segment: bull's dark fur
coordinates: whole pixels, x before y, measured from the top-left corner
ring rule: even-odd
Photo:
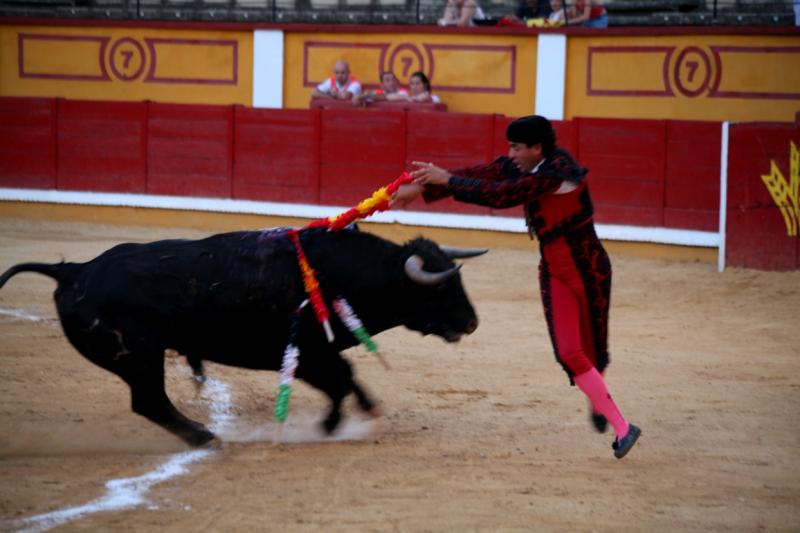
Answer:
[[[259,232],[237,232],[216,235],[200,240],[170,240],[141,244],[119,244],[88,263],[27,263],[14,266],[0,276],[0,288],[17,272],[37,272],[56,279],[55,301],[64,332],[74,347],[90,361],[118,375],[130,386],[133,410],[194,445],[201,445],[215,437],[203,425],[180,414],[166,395],[164,383],[164,353],[167,348],[183,354],[198,372],[203,360],[252,369],[279,370],[287,338],[290,314],[306,298],[295,251],[285,236],[266,238]],[[419,238],[401,246],[366,233],[351,231],[329,233],[318,229],[301,232],[302,245],[317,275],[326,302],[343,295],[357,312],[368,331],[374,334],[401,325],[425,334],[435,334],[451,341],[474,330],[478,322],[457,274],[440,284],[427,286],[413,282],[404,274],[404,262],[412,253],[423,257],[425,270],[438,273],[454,266],[434,242]],[[330,317],[336,340],[330,345],[308,305],[301,314],[299,337],[300,358],[296,376],[325,393],[333,404],[323,424],[328,431],[334,430],[341,418],[340,405],[344,397],[353,391],[362,409],[369,411],[375,406],[353,378],[350,365],[339,352],[358,343],[334,314]]]

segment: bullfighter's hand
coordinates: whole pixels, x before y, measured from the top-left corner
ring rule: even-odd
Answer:
[[[393,195],[389,205],[392,208],[402,208],[413,201],[421,195],[424,189],[424,186],[414,183],[410,183],[405,185],[401,185]]]
[[[423,185],[447,185],[449,180],[452,175],[448,171],[429,162],[421,162],[415,161],[412,163],[419,168],[411,173],[411,177],[415,178],[415,183]]]

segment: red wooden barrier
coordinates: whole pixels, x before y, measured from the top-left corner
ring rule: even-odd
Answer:
[[[362,110],[343,110],[323,109],[321,113],[320,170],[320,202],[324,205],[350,206],[369,196],[378,188],[397,178],[404,169],[406,118],[409,113],[399,112],[378,113]]]
[[[730,127],[727,218],[726,263],[730,266],[742,266],[771,270],[790,270],[800,268],[800,231],[797,213],[791,214],[797,201],[798,189],[791,190],[791,141],[800,149],[800,129],[797,124],[755,123],[751,124],[735,124]],[[774,177],[782,186],[784,194],[776,201],[761,176],[765,175]],[[783,205],[787,210],[783,213],[778,205]]]
[[[718,122],[667,121],[665,189],[664,225],[671,228],[692,229],[716,232],[719,228],[719,206],[720,190],[718,177],[720,173],[721,127]]]
[[[233,189],[233,198],[280,202],[319,204],[320,182],[319,178],[320,112],[316,110],[287,110],[257,109],[237,106],[235,110],[235,123]]]
[[[233,130],[233,106],[180,105],[149,103],[148,124],[148,169],[147,192],[154,194],[231,198],[232,190]]]
[[[30,98],[16,98],[6,97],[0,99],[0,176],[0,186],[49,189],[56,187],[56,153],[57,103],[56,99]]]
[[[146,189],[146,117],[147,109],[145,103],[120,102],[103,102],[59,100],[58,119],[58,189],[85,190],[109,192],[132,192],[143,193]]]
[[[578,152],[580,164],[590,169],[589,177],[598,221],[603,223],[664,226],[664,198],[666,147],[666,121],[652,120],[581,119],[577,119],[578,127]]]
[[[93,190],[215,197],[350,206],[396,177],[415,160],[432,161],[449,168],[487,162],[507,152],[505,130],[511,116],[351,109],[279,110],[238,107],[0,98],[0,131],[7,140],[0,149],[0,183],[4,186]],[[719,124],[702,122],[590,119],[554,122],[559,144],[571,152],[589,169],[599,222],[658,226],[715,231],[718,217]],[[496,211],[446,200],[429,205],[415,204],[413,208],[430,211],[519,216],[519,210]],[[733,178],[731,198],[737,198],[739,183]],[[753,149],[746,141],[743,150]]]
[[[494,143],[494,115],[447,113],[408,113],[407,152],[404,160],[410,169],[412,161],[432,162],[444,168],[456,168],[491,162],[497,154]],[[487,208],[456,202],[450,199],[445,199],[426,206],[420,202],[412,207],[416,210],[425,210],[488,215],[491,211]]]

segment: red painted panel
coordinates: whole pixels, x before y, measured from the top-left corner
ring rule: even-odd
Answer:
[[[406,160],[409,165],[413,161],[430,161],[442,167],[451,169],[487,163],[506,152],[495,153],[494,116],[490,115],[451,113],[408,113],[408,135]],[[476,214],[490,214],[490,209],[447,199],[426,205],[421,202],[416,203],[411,207],[416,210],[427,210]],[[509,216],[504,210],[503,215]]]
[[[232,191],[233,127],[233,106],[184,105],[149,103],[147,156],[148,168],[147,192],[153,194],[217,197],[230,198]]]
[[[507,155],[508,151],[508,142],[505,133],[509,123],[513,121],[516,117],[511,117],[503,115],[493,115],[493,146],[492,151],[496,156]]]
[[[800,131],[793,123],[752,123],[732,125],[730,129],[729,162],[728,182],[729,180],[727,239],[727,265],[775,270],[786,270],[800,268],[798,253],[798,237],[788,235],[795,228],[789,226],[761,176],[771,176],[773,161],[786,189],[791,195],[790,142],[800,145]],[[790,198],[781,198],[783,204],[791,204]]]
[[[713,122],[667,121],[665,212],[665,226],[670,227],[710,231],[716,231],[718,226],[720,157],[721,137],[721,123]]]
[[[146,136],[146,104],[134,102],[101,102],[60,100],[58,111],[58,189],[117,192],[144,192],[146,180],[145,140]]]
[[[233,198],[278,202],[319,203],[319,158],[320,112],[315,110],[258,109],[236,106],[235,111],[235,127],[233,185]]]
[[[588,179],[592,190],[598,220],[604,223],[663,225],[664,190],[666,147],[666,121],[649,120],[585,119],[576,119],[579,160],[581,164],[589,169]]]
[[[8,98],[0,98],[0,165],[0,186],[28,188],[56,188],[56,137],[57,101],[53,99],[33,98]]]
[[[795,239],[796,247],[795,245],[796,250],[795,251],[795,265],[794,269],[796,270],[800,270],[800,238],[796,238],[798,239]]]
[[[659,200],[661,196],[661,185],[657,183],[633,181],[626,178],[605,178],[599,181],[596,177],[590,183],[593,200],[595,204],[604,205],[626,206],[647,208],[657,212],[661,211]]]
[[[634,225],[639,226],[662,226],[662,212],[653,208],[614,204],[604,204],[598,209],[595,201],[595,221],[604,224]]]
[[[719,230],[719,217],[718,208],[713,210],[665,207],[664,210],[664,226],[670,228],[686,229],[716,232]]]
[[[349,207],[368,197],[377,189],[396,179],[404,169],[406,119],[407,113],[402,111],[377,112],[369,110],[344,110],[322,109],[321,114],[320,180],[320,203],[324,205],[336,205]]]
[[[773,206],[774,202],[759,176],[769,175],[771,171],[770,160],[775,160],[783,176],[789,181],[789,139],[797,138],[795,125],[791,123],[750,123],[731,125],[730,131],[728,175],[728,205],[744,208]]]
[[[556,144],[569,152],[580,161],[580,155],[578,152],[578,129],[576,121],[552,121],[553,127],[556,133]]]
[[[743,210],[735,208],[729,208],[727,217],[726,265],[780,271],[798,269],[798,238],[789,236],[782,216],[779,209],[774,207],[756,207]]]

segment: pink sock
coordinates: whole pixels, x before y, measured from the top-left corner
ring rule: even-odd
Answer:
[[[580,375],[573,378],[576,384],[584,393],[589,399],[592,404],[594,411],[605,416],[614,429],[618,439],[620,439],[626,435],[629,427],[628,423],[624,418],[610,395],[602,377],[596,369],[592,369]]]

